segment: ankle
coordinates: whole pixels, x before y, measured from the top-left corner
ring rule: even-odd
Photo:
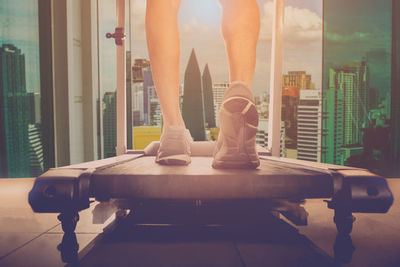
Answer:
[[[244,85],[245,88],[249,90],[249,92],[253,93],[252,92],[252,83],[244,80],[232,80],[230,83],[231,86],[235,84],[239,84]]]
[[[175,120],[163,120],[163,127],[178,126],[183,126],[184,128],[185,124],[184,122],[183,119],[179,120],[179,119]]]

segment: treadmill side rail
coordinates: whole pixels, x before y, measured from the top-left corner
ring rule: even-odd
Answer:
[[[86,169],[82,168],[68,169],[53,168],[36,178],[33,188],[29,193],[29,202],[33,210],[36,212],[55,213],[60,212],[73,212],[82,210],[89,207],[90,187],[90,182],[91,176],[95,169]]]

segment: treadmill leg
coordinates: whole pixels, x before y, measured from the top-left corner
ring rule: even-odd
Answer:
[[[79,214],[76,212],[70,212],[68,213],[62,213],[57,217],[61,222],[64,233],[62,240],[62,242],[58,245],[57,249],[61,252],[61,257],[63,262],[70,263],[78,263],[78,255],[79,245],[77,241],[75,230],[77,223],[79,219]]]
[[[335,209],[334,221],[336,225],[338,232],[341,234],[349,235],[351,233],[353,226],[353,222],[355,221],[355,217],[353,216],[351,211],[338,209]]]
[[[346,263],[350,263],[352,259],[352,256],[355,250],[350,234],[352,230],[353,226],[353,222],[355,221],[355,218],[350,210],[335,209],[334,221],[336,225],[338,232],[334,245],[334,261],[340,264]]]
[[[61,222],[64,233],[73,233],[75,230],[77,223],[79,219],[79,215],[78,212],[69,212],[67,213],[62,213],[57,217]]]

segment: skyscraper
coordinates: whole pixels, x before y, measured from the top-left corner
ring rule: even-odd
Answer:
[[[294,87],[298,87],[300,89],[314,89],[315,87],[314,83],[311,80],[311,75],[307,74],[306,75],[306,71],[289,71],[287,75],[283,75],[282,84],[283,87],[294,86]]]
[[[134,82],[133,85],[133,101],[132,99],[133,107],[133,125],[136,126],[140,126],[144,124],[144,105],[143,86],[143,82]]]
[[[103,99],[104,106],[103,107],[103,124],[104,134],[103,132],[104,140],[104,158],[112,157],[116,155],[116,125],[116,92],[105,92]]]
[[[30,120],[30,124],[34,124],[39,123],[41,122],[40,105],[40,101],[41,101],[39,93],[30,92],[29,94],[28,92],[29,102],[29,106]]]
[[[127,141],[127,149],[131,149],[133,148],[132,131],[133,122],[132,105],[133,105],[132,100],[132,79],[131,58],[131,53],[130,51],[126,51],[126,109]]]
[[[143,113],[144,119],[144,124],[146,125],[150,125],[150,93],[151,87],[154,87],[154,84],[152,74],[151,67],[145,67],[147,68],[142,68],[143,78],[143,109],[144,115]]]
[[[284,86],[282,89],[282,116],[281,120],[285,123],[286,135],[285,142],[286,148],[296,149],[297,143],[297,111],[299,100],[299,87],[293,86]]]
[[[344,106],[344,91],[341,89],[336,89],[335,80],[336,72],[332,69],[329,72],[328,89],[324,89],[323,102],[322,138],[321,159],[322,162],[327,163],[342,165],[344,162],[342,155],[343,138],[344,130],[343,126]]]
[[[29,133],[30,155],[30,165],[32,176],[32,177],[36,177],[40,175],[44,172],[44,165],[43,150],[41,134],[40,128],[40,124],[29,124]]]
[[[140,112],[138,117],[136,113],[136,120],[132,121],[135,126],[146,124],[144,125],[150,125],[149,111],[150,113],[150,102],[148,88],[154,86],[150,65],[150,60],[142,58],[136,58],[134,64],[132,67],[132,72],[133,92],[133,96],[132,104],[133,102],[132,112]],[[139,116],[139,122],[137,119]]]
[[[143,69],[150,67],[150,62],[148,59],[140,58],[136,58],[132,67],[132,80],[135,82],[143,82],[144,77],[143,76]]]
[[[228,83],[215,83],[213,86],[213,97],[214,107],[215,119],[217,127],[219,126],[219,122],[218,115],[219,110],[222,103],[222,100],[225,92],[229,87],[230,84]]]
[[[30,163],[30,148],[28,134],[28,127],[30,119],[29,108],[29,101],[26,89],[25,70],[25,58],[20,49],[10,44],[4,44],[0,49],[0,99],[1,103],[0,108],[0,173],[1,177],[27,177],[31,176]]]
[[[162,123],[161,109],[158,97],[157,96],[156,91],[154,86],[152,86],[148,87],[149,109],[150,107],[149,114],[149,124],[152,126],[157,126],[161,127]]]
[[[322,99],[320,90],[300,90],[300,99],[298,108],[297,131],[297,158],[301,160],[305,160],[319,162],[321,161],[321,136],[322,114]]]
[[[186,126],[189,130],[192,136],[195,141],[206,141],[205,126],[204,103],[203,98],[202,83],[202,79],[200,70],[194,49],[193,49],[191,53],[185,73],[184,80],[184,91],[182,107],[182,115]]]
[[[206,64],[202,77],[203,91],[204,102],[205,116],[206,123],[209,129],[210,128],[216,128],[215,117],[214,103],[213,96],[213,90],[212,81],[209,69],[208,64]]]
[[[368,69],[365,61],[360,62],[353,62],[343,63],[333,69],[334,73],[332,84],[336,90],[342,90],[344,99],[343,122],[343,128],[344,136],[343,145],[346,146],[362,145],[362,129],[369,126],[368,118],[369,98],[367,95],[368,85]]]
[[[261,146],[265,148],[267,148],[268,144],[268,119],[262,118],[260,118],[259,121],[258,128],[256,136],[256,144]],[[285,140],[285,125],[283,121],[281,123],[280,144],[280,156],[282,157],[286,157]]]

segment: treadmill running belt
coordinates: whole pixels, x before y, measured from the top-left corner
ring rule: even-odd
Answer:
[[[322,198],[331,197],[333,189],[331,172],[321,169],[313,168],[271,160],[261,158],[261,164],[259,168],[254,170],[218,170],[211,167],[212,157],[192,157],[192,163],[187,166],[167,166],[155,164],[153,156],[143,156],[123,163],[96,171],[92,175],[92,185],[97,199],[102,200],[113,198],[167,199],[265,199],[290,197],[291,198]]]

